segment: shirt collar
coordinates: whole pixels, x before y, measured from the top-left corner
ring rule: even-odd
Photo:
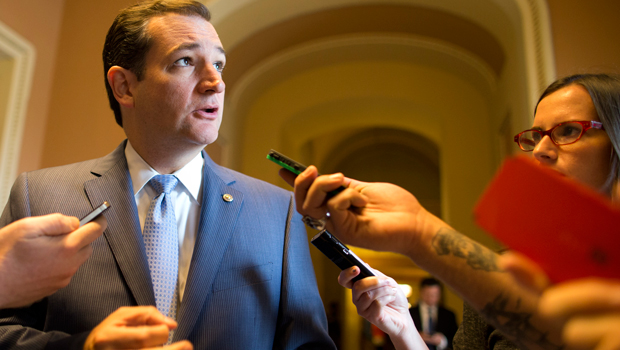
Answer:
[[[133,187],[134,197],[146,185],[151,178],[159,173],[155,170],[137,153],[128,140],[125,150],[125,154]],[[202,180],[204,161],[201,151],[193,159],[182,168],[173,173],[188,191],[194,201],[201,203],[198,199]]]
[[[437,308],[437,306],[432,306],[428,305],[422,301],[419,302],[420,307],[429,311],[436,310]]]

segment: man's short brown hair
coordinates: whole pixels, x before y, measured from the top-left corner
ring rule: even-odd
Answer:
[[[138,80],[142,79],[144,73],[145,57],[151,45],[151,37],[146,29],[149,23],[150,19],[171,13],[189,16],[199,16],[208,21],[210,20],[210,12],[202,3],[192,0],[150,0],[126,8],[117,15],[107,34],[103,50],[104,78],[110,106],[114,113],[117,124],[122,127],[122,117],[119,103],[115,98],[107,78],[107,73],[112,66],[119,66],[129,70],[136,74]]]

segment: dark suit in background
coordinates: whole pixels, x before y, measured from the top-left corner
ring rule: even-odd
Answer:
[[[437,306],[437,318],[435,321],[435,331],[443,334],[447,338],[448,342],[448,349],[452,349],[453,345],[453,339],[458,327],[456,320],[455,314],[451,311],[441,306]],[[409,311],[416,327],[419,332],[422,332],[423,329],[422,324],[419,304],[409,309]]]

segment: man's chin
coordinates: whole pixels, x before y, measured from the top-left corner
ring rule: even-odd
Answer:
[[[220,133],[215,133],[215,135],[208,137],[204,140],[207,142],[206,145],[210,145],[216,142],[218,138],[219,134]]]
[[[184,133],[183,137],[186,141],[197,145],[201,145],[204,147],[213,143],[218,139],[219,133],[217,129],[213,128],[207,128],[209,129],[195,130],[197,129],[188,130]]]

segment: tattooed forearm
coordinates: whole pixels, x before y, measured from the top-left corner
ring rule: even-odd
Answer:
[[[480,311],[486,320],[514,342],[521,349],[533,349],[560,350],[563,346],[552,343],[549,339],[548,334],[536,328],[532,323],[532,313],[523,306],[520,298],[510,297],[501,293],[495,299],[484,306]],[[435,235],[432,240],[432,245],[436,253],[441,256],[453,256],[464,260],[469,267],[475,270],[490,272],[502,272],[497,263],[498,255],[493,251],[457,232],[443,227]]]
[[[433,246],[438,255],[452,255],[466,260],[467,264],[474,269],[488,271],[500,271],[496,262],[497,256],[494,252],[483,246],[471,240],[459,233],[453,230],[442,228],[437,232],[432,241]]]
[[[548,338],[548,334],[539,330],[531,324],[531,313],[518,311],[520,307],[520,299],[516,303],[516,311],[508,311],[509,298],[500,294],[494,301],[487,304],[480,312],[488,321],[493,324],[503,333],[513,339],[514,343],[522,349],[530,349],[532,344],[539,348],[553,350],[558,350],[563,349],[563,346],[552,343]]]

